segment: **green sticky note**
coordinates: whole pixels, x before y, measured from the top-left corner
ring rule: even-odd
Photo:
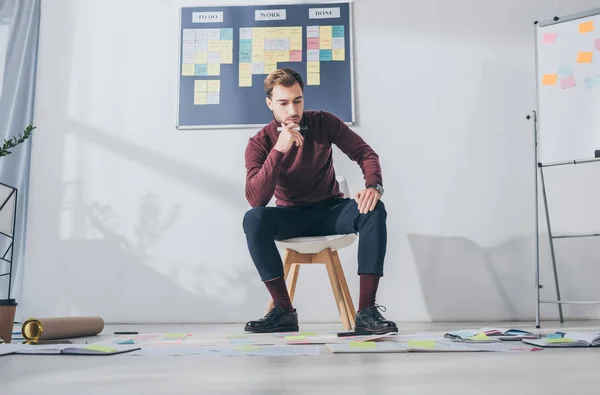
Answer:
[[[550,338],[545,340],[548,343],[570,343],[575,341],[573,339],[565,338]]]
[[[242,351],[249,351],[260,350],[260,348],[259,347],[247,346],[245,347],[235,348],[235,350]]]
[[[113,352],[117,350],[115,349],[110,347],[95,345],[92,345],[85,347],[85,349],[93,351],[106,352]]]
[[[299,332],[298,335],[301,336],[317,336],[320,334],[317,332]]]
[[[360,341],[353,341],[349,343],[349,347],[351,348],[368,349],[376,348],[376,343],[372,341],[358,342]]]
[[[177,333],[171,333],[173,334],[168,334],[167,333],[166,338],[183,338],[187,337],[187,334]]]
[[[485,340],[489,340],[489,337],[483,332],[481,332],[476,335],[468,339],[471,340],[480,341]]]
[[[407,345],[411,348],[430,349],[434,349],[435,347],[435,340],[409,340]]]
[[[284,339],[287,340],[306,340],[306,336],[296,335],[292,335],[294,336],[285,336]]]

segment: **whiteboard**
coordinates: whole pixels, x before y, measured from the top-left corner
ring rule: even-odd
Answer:
[[[573,161],[593,158],[595,150],[600,150],[600,8],[582,13],[554,19],[536,24],[536,63],[538,123],[538,149],[539,161],[543,164],[556,162]]]

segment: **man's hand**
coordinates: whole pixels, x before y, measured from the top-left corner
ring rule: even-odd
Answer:
[[[280,133],[277,141],[274,147],[277,151],[284,153],[288,152],[294,144],[298,146],[302,145],[304,138],[300,132],[292,129],[299,127],[299,125],[292,123],[287,125],[281,124],[282,130]]]
[[[381,194],[373,188],[367,188],[361,191],[356,194],[355,199],[358,205],[358,209],[360,214],[366,214],[369,212],[374,210],[378,200],[381,198]]]

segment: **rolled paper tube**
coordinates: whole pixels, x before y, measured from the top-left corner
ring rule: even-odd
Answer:
[[[99,334],[104,328],[104,320],[100,317],[57,317],[55,318],[31,318],[24,322],[22,326],[22,332],[23,338],[27,341],[50,340],[64,339],[88,336],[94,336]]]

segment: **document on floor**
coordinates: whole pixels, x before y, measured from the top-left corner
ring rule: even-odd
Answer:
[[[600,333],[596,332],[582,332],[574,331],[572,332],[556,332],[558,333],[548,335],[539,339],[522,339],[521,341],[528,344],[535,345],[540,347],[555,348],[580,347],[596,347],[600,346]]]
[[[352,341],[345,343],[339,343],[325,344],[325,346],[331,353],[403,353],[408,352],[408,347],[406,343],[394,342],[383,341],[385,342],[366,341],[368,342],[360,341]]]

